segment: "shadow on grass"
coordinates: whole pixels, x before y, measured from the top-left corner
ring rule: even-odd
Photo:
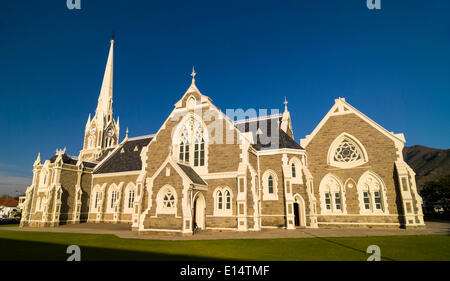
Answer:
[[[367,252],[363,250],[349,246],[345,244],[337,242],[327,238],[314,235],[310,233],[310,235],[311,235],[318,239],[326,242],[331,243],[338,246],[352,250],[365,254],[367,254]],[[382,261],[383,259],[389,261],[395,261],[395,260],[382,255],[381,256]]]
[[[0,248],[1,250],[0,261],[66,261],[70,254],[65,253],[69,245],[38,242],[34,242],[22,240],[6,239],[1,238],[0,241]],[[82,261],[219,261],[221,260],[208,257],[204,257],[184,255],[173,255],[154,252],[134,251],[117,249],[93,247],[84,246],[80,246]]]

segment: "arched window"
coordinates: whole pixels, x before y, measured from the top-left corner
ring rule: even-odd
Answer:
[[[288,163],[290,168],[291,174],[291,183],[296,184],[303,184],[302,168],[303,164],[299,157],[295,156],[293,156]]]
[[[169,185],[165,185],[167,186],[162,187],[158,193],[156,198],[157,208],[156,210],[157,214],[172,214],[176,215],[177,211],[177,197],[175,189],[171,186]]]
[[[98,205],[100,197],[100,193],[98,190],[96,193],[95,191],[95,195],[94,208],[97,209],[98,207]]]
[[[106,202],[106,212],[111,213],[117,212],[116,211],[116,204],[119,197],[118,188],[114,183],[109,187],[107,195],[108,194]]]
[[[180,161],[191,165],[195,167],[202,167],[206,166],[206,151],[207,135],[204,130],[202,120],[198,118],[194,115],[190,113],[180,124],[177,130],[179,132],[174,135],[179,139],[173,142],[178,145],[178,157]],[[189,154],[193,153],[193,155]]]
[[[135,191],[134,189],[130,189],[129,191],[128,202],[128,207],[129,209],[133,208],[133,206],[135,195]]]
[[[217,199],[218,203],[217,208],[218,209],[222,210],[223,208],[223,201],[222,192],[220,189],[217,193]]]
[[[270,175],[268,178],[268,190],[269,194],[273,194],[273,177]]]
[[[217,187],[213,194],[214,200],[214,215],[217,216],[231,216],[232,214],[232,193],[230,188],[226,187],[220,188],[222,187]]]
[[[361,143],[354,137],[346,133],[341,133],[332,143],[329,149],[328,154],[328,164],[332,166],[343,168],[351,168],[362,165],[368,161],[367,153],[365,149]]]
[[[227,210],[231,210],[231,195],[229,191],[227,189],[225,192],[225,199],[226,203],[225,208]]]
[[[322,180],[319,187],[319,190],[321,202],[321,210],[322,214],[331,213],[342,214],[346,214],[345,196],[345,192],[344,187],[340,180],[336,176],[331,174],[327,174]]]
[[[171,191],[167,191],[163,198],[163,207],[166,208],[173,208],[175,205],[175,198],[172,192]]]
[[[380,177],[373,172],[367,171],[362,175],[358,181],[357,187],[359,199],[360,213],[363,214],[378,214],[386,214],[388,213],[386,193],[386,188],[384,183]]]
[[[124,201],[124,205],[123,212],[129,214],[133,212],[134,204],[136,193],[136,189],[135,185],[131,182],[129,182],[126,187],[124,191],[124,197],[125,195]]]
[[[263,175],[262,177],[263,193],[263,200],[278,200],[278,178],[275,172],[271,170],[267,170]]]
[[[190,140],[188,128],[185,126],[181,135],[181,141],[179,147],[179,157],[180,161],[189,163],[189,140]]]
[[[117,197],[117,191],[115,190],[114,189],[111,193],[110,207],[111,209],[114,208],[114,205],[116,201]]]
[[[46,187],[48,186],[49,178],[49,171],[45,168],[41,170],[40,175],[39,183],[39,187]]]

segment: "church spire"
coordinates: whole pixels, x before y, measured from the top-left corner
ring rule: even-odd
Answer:
[[[112,114],[113,92],[113,56],[114,42],[114,38],[111,39],[111,44],[108,57],[104,75],[100,93],[97,106],[96,113],[97,118],[103,117],[108,119],[112,119]]]
[[[286,133],[293,138],[293,134],[291,120],[290,113],[288,110],[287,106],[288,102],[286,98],[286,96],[284,102],[285,108],[285,109],[282,116],[281,129]]]
[[[120,129],[119,124],[119,120],[117,117],[117,123],[114,119],[113,114],[113,63],[114,41],[114,37],[112,37],[104,75],[98,100],[98,104],[96,109],[95,114],[92,118],[89,115],[86,125],[83,148],[80,152],[80,157],[88,161],[94,161],[100,157],[107,149],[116,146],[118,143]]]

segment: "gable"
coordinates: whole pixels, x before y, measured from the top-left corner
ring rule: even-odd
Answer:
[[[388,131],[380,125],[353,107],[345,101],[345,98],[339,98],[335,99],[335,103],[333,106],[310,135],[308,135],[300,141],[302,147],[306,148],[312,140],[319,132],[329,119],[335,117],[344,116],[350,114],[354,115],[359,118],[372,127],[380,133],[393,140],[396,146],[403,147],[404,143],[406,142],[403,134],[396,134]]]

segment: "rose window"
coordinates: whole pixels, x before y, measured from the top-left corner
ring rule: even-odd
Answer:
[[[334,156],[334,161],[339,162],[350,162],[357,161],[361,159],[361,153],[357,145],[347,139],[346,139],[342,141],[340,145],[336,148]]]

